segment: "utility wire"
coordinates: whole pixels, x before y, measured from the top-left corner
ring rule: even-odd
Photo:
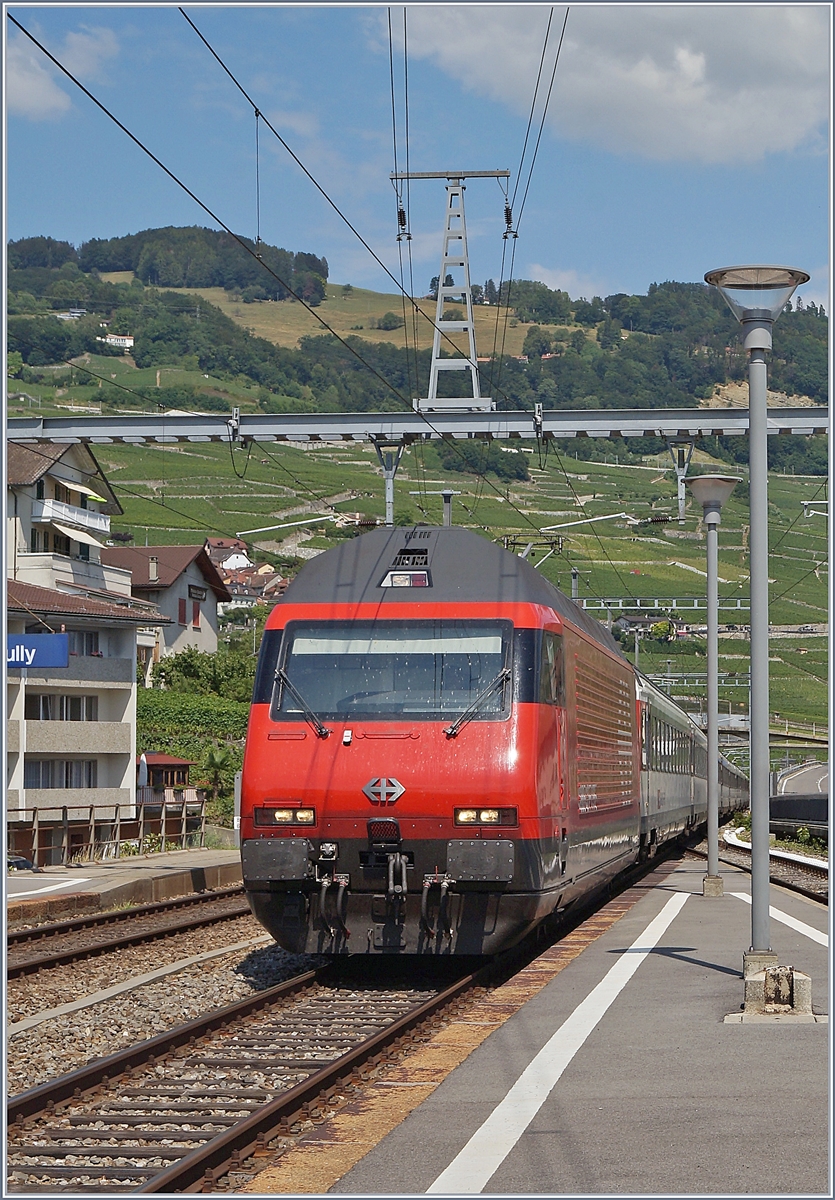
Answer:
[[[261,119],[298,166],[335,212],[357,238],[372,257],[398,289],[403,290],[396,277],[392,272],[380,258],[366,240],[349,219],[311,173],[285,140],[262,112]],[[226,65],[208,41],[182,7],[178,6],[180,12],[212,55],[223,70],[251,106],[257,112],[259,111],[255,102],[232,72]],[[408,297],[410,302],[419,314],[432,324],[433,328],[437,328],[434,321],[422,311],[415,301],[413,296]],[[454,347],[454,343],[445,331],[439,330],[444,338]],[[317,320],[327,328],[330,332],[339,337],[321,318],[317,316]],[[32,35],[27,33],[31,40],[42,49],[44,49],[35,40]],[[286,284],[282,284],[298,299],[300,299]],[[73,78],[65,68],[60,68],[71,78]],[[217,217],[210,213],[217,222],[222,224]],[[61,67],[55,58],[51,60]],[[312,311],[309,306],[305,304],[309,311]],[[338,340],[345,342],[342,338]],[[201,205],[208,212],[210,211]],[[231,233],[231,229],[226,231]],[[104,108],[101,104],[98,106]],[[86,94],[91,95],[88,91]],[[19,28],[24,29],[20,25]],[[314,317],[317,314],[313,313]],[[278,279],[279,276],[274,277]],[[10,17],[11,20],[15,19]],[[280,280],[278,282],[284,282]],[[52,58],[51,54],[49,57]],[[233,234],[232,236],[237,236]]]
[[[53,55],[10,13],[8,13],[9,20],[72,82],[140,149],[209,216],[219,225],[252,257],[261,263],[268,272],[278,282],[330,333],[389,390],[403,403],[408,403],[397,388],[369,363],[343,338],[275,272],[269,267],[257,253],[218,216],[135,135],[100,101]],[[255,107],[254,103],[245,92],[196,28],[188,16],[180,9],[188,23],[193,27],[211,52],[245,97]],[[538,528],[526,513],[513,503],[508,495],[503,497],[509,505],[523,520],[529,526],[539,532]],[[417,410],[417,414],[430,430],[440,437],[438,430],[432,425],[426,415]],[[501,489],[484,475],[485,483],[498,495],[502,495]],[[267,120],[263,118],[265,123],[284,145],[286,145]],[[463,460],[463,454],[452,442],[456,451]],[[357,235],[363,243],[367,245],[358,233]],[[632,594],[624,583],[627,591]],[[393,278],[386,268],[388,274]]]

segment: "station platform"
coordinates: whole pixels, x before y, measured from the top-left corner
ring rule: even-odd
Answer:
[[[778,1016],[742,1023],[742,953],[750,944],[750,876],[723,866],[724,897],[702,897],[705,863],[685,857],[660,866],[505,984],[462,1010],[460,1017],[381,1076],[378,1084],[310,1133],[243,1190],[263,1193],[432,1194],[602,1194],[831,1195],[829,1152],[828,909],[787,890],[772,887],[772,946],[781,961],[811,975],[813,1012],[803,1023]]]
[[[88,911],[93,912],[129,903],[144,904],[214,888],[231,886],[241,882],[240,851],[230,848],[181,850],[88,863],[70,867],[61,866],[47,867],[36,873],[28,871],[11,873],[6,879],[7,919],[11,921],[32,918],[59,919]]]

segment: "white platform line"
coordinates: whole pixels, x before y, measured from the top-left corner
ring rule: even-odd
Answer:
[[[88,882],[89,878],[75,878],[63,882],[30,890],[15,892],[6,891],[6,898],[8,903],[18,898],[35,895],[39,895],[63,889],[68,887],[75,886]]]
[[[829,943],[828,935],[770,905],[769,912],[772,918],[807,937],[821,945],[828,947]],[[734,892],[730,894],[750,905],[751,897],[747,893]]]
[[[603,978],[545,1044],[509,1091],[452,1162],[427,1189],[428,1194],[444,1193],[455,1195],[480,1193],[518,1141],[545,1101],[566,1068],[619,994],[660,939],[685,904],[689,893],[676,893],[629,948],[618,959]]]

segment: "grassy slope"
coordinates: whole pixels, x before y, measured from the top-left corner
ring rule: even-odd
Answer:
[[[243,480],[245,453],[222,446],[98,447],[97,454],[113,484],[130,490],[119,492],[126,518],[113,520],[114,529],[131,528],[138,543],[196,543],[211,533],[224,536],[329,509],[315,502],[314,495],[330,498],[338,509],[383,516],[382,482],[373,450],[360,446],[322,446],[310,450],[272,445],[254,448]],[[424,486],[431,491],[447,483],[462,493],[455,501],[455,522],[498,536],[528,535],[540,526],[622,511],[638,517],[676,512],[675,485],[671,470],[586,462],[549,455],[539,470],[537,456],[531,454],[532,482],[479,486],[477,478],[441,470],[432,447],[423,449],[423,470],[415,447],[406,452],[396,482],[396,512],[415,521],[441,522],[441,496],[409,494]],[[696,534],[696,514],[689,500],[686,524],[636,531],[621,520],[567,530],[563,556],[553,555],[542,567],[544,575],[569,592],[571,564],[581,570],[581,597],[703,597],[704,543]],[[816,624],[827,621],[825,539],[821,520],[803,520],[801,502],[819,493],[823,480],[771,476],[772,616],[773,624]],[[826,721],[826,638],[811,636],[804,641],[775,639],[772,649],[772,710],[797,719]],[[720,537],[720,594],[733,597],[747,595],[747,509],[733,497],[724,511]],[[665,671],[667,658],[674,656],[673,670],[704,670],[703,642],[697,640],[672,648],[646,642],[640,663],[648,672]],[[297,546],[322,549],[337,544],[322,527],[261,534],[254,539],[264,550],[293,554]],[[747,643],[722,640],[723,670],[747,671]],[[722,698],[737,702],[747,697],[741,689],[727,689]],[[747,625],[747,612],[723,619]]]
[[[318,320],[295,301],[245,303],[233,300],[223,288],[171,289],[197,294],[218,307],[225,314],[254,333],[282,346],[296,347],[301,337],[325,332]],[[342,337],[349,334],[371,341],[388,341],[401,348],[405,345],[405,328],[389,331],[372,329],[369,324],[389,311],[403,317],[403,300],[399,295],[382,293],[356,288],[345,298],[340,285],[328,284],[326,300],[315,310]],[[500,346],[505,310],[478,304],[473,310],[478,354],[484,357],[492,352],[498,316]],[[417,303],[422,315],[417,321],[418,348],[431,348],[436,305],[433,300],[418,299]],[[528,327],[519,323],[511,327],[509,317],[504,344],[506,354],[519,355]],[[465,339],[460,335],[452,335],[459,348],[465,348]],[[409,316],[410,346],[413,342],[411,316]]]

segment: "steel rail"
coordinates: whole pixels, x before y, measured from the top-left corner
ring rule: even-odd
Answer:
[[[770,880],[771,884],[787,889],[825,906],[828,906],[828,892],[815,891],[793,882],[778,873],[770,873]],[[752,869],[744,860],[746,852],[735,847],[732,849],[740,856],[731,858],[728,851],[720,851],[719,862],[729,866],[733,866],[750,875]],[[688,851],[701,859],[707,859],[707,853],[693,847],[688,847]],[[814,873],[819,873],[817,868],[811,867],[807,869]],[[782,862],[785,860],[772,860],[772,862]],[[796,864],[802,871],[802,864]],[[786,864],[791,867],[795,864]],[[820,870],[821,875],[825,874]]]
[[[132,1045],[10,1098],[7,1107],[7,1121],[10,1126],[29,1117],[48,1111],[50,1103],[54,1105],[70,1099],[78,1099],[117,1079],[128,1070],[146,1065],[195,1039],[220,1029],[234,1019],[249,1015],[313,983],[325,981],[333,966],[329,965],[307,972],[227,1006],[212,1011],[145,1041]]]
[[[547,439],[635,437],[696,438],[718,435],[748,435],[748,409],[693,409],[561,410],[539,413],[529,412],[433,412],[428,416],[409,410],[391,413],[237,414],[229,418],[226,414],[79,416],[9,418],[7,435],[12,440],[99,444],[136,443],[262,441],[407,443],[430,439]],[[828,407],[768,409],[768,432],[773,435],[826,433],[829,425]]]
[[[127,922],[137,917],[199,905],[244,894],[243,885],[234,885],[229,887],[133,906],[129,908],[92,913],[82,917],[69,918],[64,920],[25,927],[7,932],[7,944],[8,948],[47,937]],[[14,901],[14,896],[8,896],[9,901]]]
[[[244,899],[229,909],[221,912],[204,912],[175,920],[155,928],[129,932],[84,946],[71,946],[51,953],[37,954],[7,964],[7,979],[11,980],[45,969],[49,969],[150,942],[181,933],[216,924],[251,914],[251,909]]]
[[[202,1191],[205,1184],[212,1183],[232,1166],[233,1156],[244,1160],[259,1146],[276,1134],[284,1121],[290,1120],[321,1097],[324,1103],[338,1081],[356,1070],[459,996],[490,971],[490,966],[465,976],[396,1021],[262,1107],[236,1125],[187,1154],[179,1161],[164,1169],[134,1191],[147,1194]]]

